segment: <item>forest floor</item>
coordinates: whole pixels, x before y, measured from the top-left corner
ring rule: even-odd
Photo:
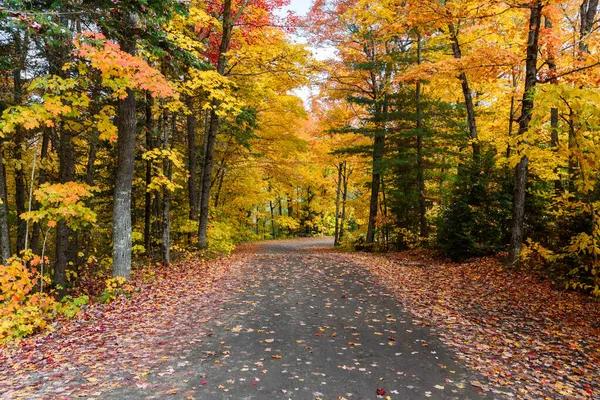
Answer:
[[[310,399],[525,398],[600,398],[600,346],[600,314],[598,303],[574,293],[558,291],[528,275],[506,272],[491,258],[458,265],[433,258],[423,251],[384,255],[339,252],[332,249],[329,240],[304,239],[246,247],[231,257],[207,262],[185,261],[157,276],[152,284],[140,285],[140,292],[109,304],[89,306],[80,317],[59,327],[53,334],[36,336],[17,347],[0,350],[0,399],[60,399],[81,398],[148,399]]]

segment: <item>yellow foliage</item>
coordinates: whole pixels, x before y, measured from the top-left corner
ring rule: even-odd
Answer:
[[[10,340],[22,338],[47,327],[49,321],[55,317],[58,303],[50,296],[44,293],[34,293],[36,282],[39,278],[36,271],[28,269],[20,259],[12,259],[5,265],[0,267],[0,343],[5,343]]]

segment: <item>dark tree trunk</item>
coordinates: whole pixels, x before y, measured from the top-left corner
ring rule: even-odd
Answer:
[[[14,178],[15,186],[15,201],[17,216],[17,237],[16,246],[17,254],[24,250],[26,237],[26,221],[22,220],[20,216],[26,211],[25,202],[26,204],[26,192],[25,175],[23,165],[20,165],[15,168]],[[20,62],[20,66],[13,71],[14,93],[14,101],[15,105],[21,105],[22,101],[22,89],[23,83],[21,77],[21,72],[23,67]],[[23,146],[25,142],[24,132],[18,127],[15,136],[14,160],[23,160]],[[19,36],[17,47],[19,51],[23,51],[20,38]]]
[[[26,189],[25,176],[23,166],[20,166],[15,169],[14,177],[15,185],[15,201],[17,217],[17,239],[16,243],[17,249],[17,254],[24,250],[25,246],[26,228],[26,222],[20,217],[22,213],[26,212]],[[23,155],[22,148],[23,140],[22,136],[18,134],[19,137],[16,139],[14,155],[16,160],[23,160]]]
[[[62,287],[59,293],[64,294],[66,279],[66,273],[69,261],[69,239],[72,232],[63,218],[57,222],[56,241],[56,258],[53,281]],[[73,181],[75,169],[75,158],[73,153],[72,136],[70,132],[63,128],[60,132],[59,145],[59,181],[64,184]]]
[[[340,240],[343,238],[345,226],[346,214],[347,189],[348,186],[349,174],[346,161],[344,161],[343,166],[343,170],[342,177],[343,181],[342,190],[342,205],[341,218],[339,230],[339,236]]]
[[[152,222],[152,193],[149,189],[152,182],[152,161],[147,159],[145,167],[145,192],[144,215],[144,245],[147,255],[149,256],[153,253],[152,248],[152,234],[151,230]],[[152,96],[147,92],[146,97],[145,118],[146,116],[145,127],[145,131],[146,151],[150,151],[155,148],[154,139],[154,120],[152,112],[153,100]]]
[[[226,171],[225,165],[224,167],[220,168],[217,174],[218,183],[217,187],[217,191],[215,197],[215,201],[214,206],[216,209],[219,205],[219,202],[221,195],[222,188]]]
[[[514,90],[517,86],[516,74],[514,70],[512,72],[512,85],[513,91],[511,95],[511,100],[510,104],[509,117],[508,134],[509,142],[507,146],[506,154],[506,158],[509,158],[511,154],[510,139],[513,134],[513,129],[516,110],[515,111],[516,106],[515,102],[516,102]]]
[[[312,222],[312,212],[311,205],[313,197],[313,196],[310,185],[307,189],[306,213],[305,225],[306,231],[305,231],[308,236],[312,236],[312,227],[310,222]]]
[[[38,182],[38,186],[46,183],[47,179],[47,175],[46,171],[44,167],[44,161],[48,156],[50,137],[51,128],[46,128],[43,133],[42,140],[42,145],[40,154],[39,169]],[[40,254],[41,230],[41,225],[37,222],[33,224],[31,244],[31,249],[34,254]],[[34,205],[34,209],[37,210],[39,209],[39,205],[37,201],[33,203]]]
[[[11,257],[10,242],[10,236],[8,220],[8,211],[6,177],[2,148],[0,146],[0,202],[3,204],[0,204],[0,264],[4,264]]]
[[[544,6],[542,0],[537,0],[530,8],[529,31],[528,36],[526,62],[525,85],[523,94],[521,115],[519,119],[519,130],[518,134],[521,136],[527,132],[531,118],[534,105],[532,96],[537,82],[537,59],[539,47],[539,37],[541,22],[542,11]],[[524,235],[525,209],[525,202],[527,186],[528,164],[528,158],[525,154],[516,166],[515,175],[515,186],[513,202],[513,214],[511,232],[511,238],[509,252],[509,263],[513,265],[519,265],[522,244]]]
[[[568,125],[569,126],[568,133],[569,162],[568,165],[568,182],[569,192],[575,193],[577,189],[575,184],[576,176],[578,172],[578,162],[575,156],[577,147],[576,130],[573,111],[571,110],[569,114]]]
[[[188,109],[191,113],[187,115],[187,124],[186,128],[187,132],[188,152],[188,170],[189,172],[188,185],[189,219],[194,222],[198,217],[198,211],[197,176],[197,160],[196,137],[196,117],[194,112],[192,99],[189,96],[186,102]],[[188,236],[188,240],[191,240],[191,232]]]
[[[343,169],[343,163],[338,164],[336,167],[338,171],[337,189],[336,193],[335,212],[335,220],[334,241],[335,246],[339,245],[339,221],[340,207],[341,189],[341,185]]]
[[[599,2],[598,0],[583,0],[583,1],[580,7],[580,36],[579,49],[581,52],[586,54],[589,53],[589,46],[586,40],[588,35],[591,33],[594,24]]]
[[[216,138],[220,123],[220,119],[215,110],[220,105],[216,100],[212,102],[212,109],[210,115],[210,121],[206,139],[206,147],[203,166],[200,202],[200,214],[198,238],[199,247],[202,249],[207,247],[207,233],[209,214],[212,172],[214,164],[214,151]],[[232,0],[225,0],[224,3],[222,22],[222,36],[219,48],[219,53],[217,65],[217,72],[221,75],[225,75],[227,63],[227,53],[229,49],[233,27],[236,19],[240,17],[249,0],[244,0],[235,16],[232,15]]]
[[[372,157],[372,168],[371,191],[368,226],[366,239],[366,243],[372,244],[375,240],[375,225],[378,213],[378,205],[379,191],[383,168],[382,163],[385,149],[386,123],[382,122],[375,135]],[[387,106],[385,103],[383,106],[379,105],[379,116],[385,122],[386,117],[384,115],[387,111]]]
[[[270,199],[269,206],[270,204],[271,219],[272,237],[274,239],[276,239],[275,217],[274,210],[274,206],[272,201]]]
[[[169,266],[171,262],[170,252],[171,236],[170,228],[171,226],[170,221],[171,191],[167,189],[163,189],[163,212],[162,219],[163,223],[162,242],[162,257],[164,266]],[[167,114],[164,118],[164,128],[163,149],[170,150],[170,133],[175,135],[176,123],[176,118],[174,115],[172,118],[171,132],[169,132],[168,125],[169,122]],[[172,179],[172,163],[169,159],[163,161],[163,168],[165,176],[170,180]]]
[[[553,107],[550,111],[551,139],[550,143],[552,147],[555,151],[559,151],[559,135],[558,130],[559,116],[559,112],[558,108]],[[551,81],[550,79],[551,84],[557,84],[557,81],[555,77],[557,68],[553,54],[551,54],[548,59],[547,62],[550,73]],[[562,191],[562,183],[559,177],[554,183],[555,188],[555,192],[558,196]],[[544,24],[546,29],[552,29],[552,24],[550,20],[545,16]],[[558,174],[558,167],[553,171]]]
[[[25,175],[22,163],[15,168],[14,176],[15,188],[15,203],[17,215],[17,228],[16,249],[18,255],[25,247],[27,228],[26,222],[20,218],[21,214],[27,211],[25,206],[26,200],[26,190]],[[13,36],[16,60],[16,68],[12,71],[13,77],[13,99],[15,107],[23,104],[23,80],[21,75],[25,71],[25,67],[28,48],[28,37],[26,33],[23,38],[20,32],[16,32]],[[15,160],[23,160],[23,147],[25,143],[24,131],[20,128],[16,128],[14,143],[14,151],[13,156]]]
[[[428,230],[426,216],[425,178],[424,177],[423,138],[424,134],[423,129],[423,113],[421,101],[421,83],[420,81],[416,83],[416,118],[417,140],[417,186],[419,205],[420,237],[428,237]],[[419,33],[417,40],[417,63],[421,65],[421,37]]]
[[[472,148],[474,161],[478,159],[480,155],[480,146],[478,142],[478,135],[473,98],[468,79],[465,72],[460,72],[459,79],[461,84],[467,116],[467,122],[470,138],[472,142]],[[458,36],[457,28],[450,24],[449,29],[450,36],[452,43],[453,56],[457,59],[462,58],[462,54]]]

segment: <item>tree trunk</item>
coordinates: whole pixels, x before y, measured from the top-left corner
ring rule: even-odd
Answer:
[[[334,245],[337,246],[339,245],[339,215],[340,207],[341,187],[343,163],[336,166],[338,173],[337,188],[335,206],[335,220],[334,241]]]
[[[40,155],[38,181],[38,186],[46,182],[47,178],[46,172],[43,164],[48,155],[50,136],[50,128],[45,128],[43,133],[42,140],[42,145]],[[41,237],[41,227],[38,221],[33,224],[31,244],[32,253],[39,254],[39,249]],[[34,209],[37,210],[39,209],[39,203],[36,201],[34,201]]]
[[[478,142],[478,136],[473,99],[468,79],[465,72],[460,72],[459,79],[461,84],[467,116],[467,122],[470,136],[472,143],[473,159],[478,160],[480,153],[480,146]],[[453,54],[454,58],[458,59],[462,58],[462,54],[458,37],[458,32],[454,25],[450,24],[448,25],[452,46]]]
[[[428,237],[428,230],[426,216],[426,208],[425,187],[424,170],[423,147],[423,114],[421,100],[421,83],[419,80],[416,84],[416,115],[417,143],[417,186],[419,205],[420,237]],[[417,40],[417,63],[421,65],[421,37],[419,33]]]
[[[212,171],[214,163],[214,152],[216,137],[220,123],[220,119],[215,110],[220,104],[217,100],[213,100],[210,116],[210,123],[206,140],[206,149],[202,174],[202,183],[200,203],[199,239],[199,247],[202,249],[207,247],[207,233],[209,214]],[[224,75],[227,63],[226,53],[228,52],[230,44],[233,26],[233,22],[231,6],[231,0],[225,0],[223,14],[222,33],[217,66],[217,71],[220,75]],[[238,13],[239,14],[245,6],[244,4]]]
[[[196,117],[194,113],[192,97],[188,97],[186,103],[190,114],[187,115],[186,125],[188,148],[188,169],[189,173],[188,184],[189,218],[190,221],[195,221],[198,217],[198,205],[197,200],[198,200],[196,175],[197,163],[196,134]],[[191,232],[188,236],[188,241],[191,241]]]
[[[342,188],[343,186],[342,193],[342,208],[340,225],[339,230],[339,236],[340,240],[343,238],[345,226],[346,214],[347,189],[349,177],[347,166],[347,162],[344,160],[343,167],[343,171],[342,175],[343,183]]]
[[[530,8],[529,31],[528,36],[526,62],[525,85],[523,94],[521,115],[519,119],[519,129],[518,134],[522,137],[528,130],[534,105],[532,96],[537,82],[537,59],[539,47],[539,37],[542,11],[544,6],[541,0],[537,0]],[[528,162],[528,157],[524,154],[516,167],[515,172],[515,185],[513,203],[513,214],[511,232],[511,238],[509,252],[509,263],[513,265],[519,264],[524,232],[525,201],[527,186]]]
[[[0,264],[5,264],[11,255],[10,244],[10,236],[8,220],[8,211],[6,177],[2,148],[0,146],[0,202],[3,204],[0,204]]]
[[[366,243],[371,244],[375,242],[375,225],[378,212],[378,206],[379,190],[382,174],[383,165],[382,164],[385,148],[385,133],[386,127],[384,121],[375,134],[372,159],[371,198],[370,196],[369,217],[368,226],[366,239]],[[387,112],[387,103],[382,106],[378,106],[380,110],[378,114],[385,120],[387,118],[383,115]]]
[[[162,243],[162,253],[163,263],[165,266],[169,266],[171,262],[170,253],[170,245],[171,241],[170,228],[170,217],[171,195],[171,191],[168,189],[163,189],[163,214],[162,218],[163,222]],[[165,114],[164,121],[164,130],[163,149],[170,150],[170,145],[168,123],[168,116]],[[164,173],[168,180],[172,180],[172,164],[170,160],[166,159],[163,164]],[[172,119],[171,132],[174,135],[176,127],[176,117],[173,115]]]
[[[113,261],[112,276],[130,279],[132,256],[132,223],[131,206],[135,156],[137,120],[135,92],[131,89],[127,89],[126,97],[118,101],[118,117],[117,166],[115,174],[115,187],[113,209]],[[122,50],[132,55],[136,55],[136,46],[132,31],[136,29],[138,24],[137,14],[129,13],[122,19],[123,28],[120,32],[122,36],[119,44]]]
[[[136,134],[136,101],[134,92],[129,89],[125,98],[119,101],[118,114],[117,165],[113,213],[113,277],[124,277],[129,279],[131,270],[132,233],[131,208],[132,185],[133,181]]]
[[[272,200],[270,200],[269,206],[270,204],[271,219],[272,237],[274,239],[276,239],[275,221],[274,206]]]
[[[308,236],[312,236],[312,214],[311,205],[313,197],[312,191],[310,186],[308,186],[307,191],[306,212],[306,217],[305,221],[306,231],[305,231]]]
[[[589,46],[586,40],[588,35],[591,33],[594,24],[599,2],[598,0],[583,0],[583,1],[580,7],[580,35],[579,50],[584,54],[589,54]]]
[[[516,111],[516,105],[515,92],[517,85],[516,73],[513,68],[511,76],[513,91],[512,89],[509,114],[508,137],[509,141],[508,142],[506,153],[506,158],[509,158],[511,153],[510,140],[513,134],[514,118]]]
[[[66,279],[66,273],[69,261],[69,238],[71,234],[71,230],[64,219],[60,219],[57,224],[56,237],[56,259],[53,279],[56,284],[62,287],[60,290],[61,295],[64,294]],[[72,134],[61,126],[59,144],[59,181],[63,184],[73,181],[75,169],[75,158],[73,153]]]
[[[152,203],[153,193],[149,189],[152,182],[152,161],[147,159],[145,167],[145,193],[144,216],[144,247],[148,256],[152,256],[152,234],[151,230],[152,222]],[[154,139],[154,120],[152,112],[153,99],[149,92],[146,96],[145,118],[146,116],[145,127],[145,131],[146,151],[150,151],[155,148]]]

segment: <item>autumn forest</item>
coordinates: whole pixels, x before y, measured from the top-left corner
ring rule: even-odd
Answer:
[[[600,297],[600,37],[598,0],[314,0],[305,14],[293,11],[288,0],[190,0],[46,1],[0,0],[0,344],[9,346],[69,328],[70,320],[97,320],[96,311],[122,313],[134,306],[154,314],[149,305],[135,303],[147,293],[176,293],[172,297],[195,310],[193,293],[237,291],[244,273],[261,283],[260,263],[277,280],[297,291],[302,283],[289,283],[316,267],[334,286],[343,274],[328,268],[359,269],[387,282],[414,318],[421,319],[425,309],[438,308],[423,299],[443,287],[467,286],[453,295],[462,306],[489,293],[480,309],[501,313],[497,300],[540,290],[559,304],[568,296],[568,306],[558,308],[573,318],[573,337],[582,338],[600,329],[597,301]],[[490,385],[504,388],[503,380],[525,382],[518,398],[564,395],[585,398],[600,394],[593,372],[600,353],[580,343],[585,360],[574,373],[578,379],[563,382],[549,369],[551,392],[525,378],[503,375]],[[303,243],[325,243],[316,238],[333,238],[320,257],[303,252]],[[6,398],[34,398],[24,383],[15,379]],[[284,253],[280,264],[260,252],[262,242]],[[449,311],[437,311],[443,328],[460,332],[459,325],[446,326]],[[380,398],[399,398],[380,387],[368,390]],[[472,379],[468,386],[487,393],[488,385]],[[483,375],[495,377],[509,365],[492,367]],[[396,344],[395,328],[389,328],[389,348]],[[432,265],[426,277],[413,266]],[[438,385],[432,389],[439,398],[449,398]],[[228,398],[221,388],[207,398]],[[17,353],[6,353],[0,360],[18,360]],[[468,369],[481,366],[467,356]],[[330,398],[316,390],[311,398]],[[256,284],[257,292],[274,290]],[[292,270],[277,270],[276,265],[288,265]],[[514,278],[515,288],[503,286]]]

